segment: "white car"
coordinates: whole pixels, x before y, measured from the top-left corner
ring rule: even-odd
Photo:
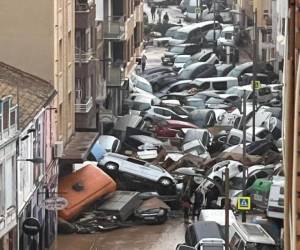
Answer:
[[[106,153],[101,160],[100,158],[99,164],[103,169],[105,171],[110,172],[108,173],[114,172],[120,174],[127,175],[131,176],[130,179],[139,179],[140,181],[144,181],[152,183],[158,184],[160,188],[171,188],[176,185],[176,181],[167,171],[160,167],[151,164],[147,162],[126,156],[120,154],[112,153]]]
[[[228,27],[224,27],[219,38],[218,37],[217,44],[219,46],[224,45],[228,45],[233,46],[234,44],[234,26],[226,26]]]
[[[141,111],[141,116],[145,117],[144,118],[144,120],[149,120],[147,121],[153,122],[157,121],[174,119],[175,120],[186,120],[188,119],[188,115],[186,114],[179,114],[171,110],[171,109],[158,106],[151,106],[151,108],[142,112]]]
[[[129,80],[129,92],[134,93],[147,94],[145,95],[153,94],[153,92],[151,84],[144,78],[133,73],[130,77]]]
[[[98,140],[98,142],[101,146],[102,145],[106,152],[118,152],[120,150],[121,146],[120,140],[117,138],[113,136],[109,135],[101,135]]]

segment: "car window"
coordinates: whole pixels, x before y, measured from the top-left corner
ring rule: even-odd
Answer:
[[[214,91],[215,90],[227,90],[227,82],[225,81],[221,81],[223,82],[214,82],[212,83]]]
[[[210,57],[212,53],[213,52],[210,52],[206,54],[198,61],[205,62],[210,58]]]
[[[228,144],[232,145],[236,145],[240,143],[240,141],[241,141],[239,137],[232,135],[229,137]]]
[[[199,90],[202,91],[206,90],[210,88],[210,82],[205,82],[201,83],[201,85],[199,86]]]
[[[156,114],[163,115],[164,111],[163,113],[164,110],[163,109],[155,108],[153,110]]]
[[[260,88],[258,91],[259,95],[262,95],[260,96],[265,95],[271,94],[271,92],[270,88],[266,87],[264,88]]]
[[[132,158],[128,158],[127,161],[135,164],[141,165],[145,165],[146,162],[138,160],[139,159]]]
[[[186,40],[188,37],[188,33],[184,32],[176,31],[174,34],[174,39],[182,40]]]
[[[256,136],[262,139],[266,138],[267,136],[268,134],[269,136],[269,132],[266,130],[261,131],[259,134],[258,132]]]
[[[235,250],[240,250],[239,246],[240,244],[241,239],[240,236],[236,233],[235,232],[229,244],[230,248],[230,249]],[[244,250],[243,248],[242,250]]]
[[[172,116],[172,112],[168,110],[163,110],[163,115],[166,116]]]
[[[112,148],[112,152],[116,152],[118,144],[118,142],[116,139],[113,143]]]

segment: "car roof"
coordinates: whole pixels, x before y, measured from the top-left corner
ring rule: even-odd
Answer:
[[[166,120],[167,123],[171,125],[179,125],[186,126],[194,128],[198,128],[198,126],[197,126],[192,123],[178,120]]]
[[[207,25],[213,24],[215,22],[213,21],[206,21],[198,23],[188,25],[177,30],[179,32],[186,32],[186,33],[191,31],[195,29],[205,27]],[[217,20],[215,23],[218,24]]]
[[[243,70],[243,69],[253,65],[253,62],[248,62],[238,65],[234,68],[232,69],[234,70],[238,69],[239,70]]]
[[[213,221],[199,221],[194,223],[189,226],[189,229],[193,228],[195,232],[197,240],[198,241],[205,238],[222,238],[222,234],[220,228],[220,226],[217,222]]]
[[[185,55],[178,55],[176,58],[191,58],[191,55],[187,55],[183,54]],[[176,60],[177,59],[175,59],[175,60]]]
[[[192,64],[187,66],[187,67],[183,69],[183,71],[186,70],[192,70],[197,68],[203,65],[211,65],[205,62],[196,62]]]
[[[196,45],[198,44],[192,43],[182,43],[184,44],[180,44],[172,46],[172,48],[175,47],[186,47]]]

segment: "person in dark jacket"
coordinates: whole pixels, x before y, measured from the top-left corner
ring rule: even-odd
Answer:
[[[167,24],[169,21],[169,17],[167,12],[166,11],[163,17],[163,22]]]
[[[152,5],[151,9],[152,21],[156,21],[155,20],[156,6],[154,5]]]
[[[201,209],[203,202],[203,195],[201,191],[195,191],[194,194],[194,201],[192,213],[192,219],[194,222],[195,218],[196,216],[198,221],[199,221],[199,217],[200,215]]]
[[[184,214],[184,221],[185,223],[189,223],[189,215],[192,203],[191,202],[189,195],[186,192],[182,197],[181,202],[182,200],[182,206]]]

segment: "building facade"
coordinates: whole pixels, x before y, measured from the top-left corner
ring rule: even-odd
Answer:
[[[32,246],[37,245],[38,249],[45,249],[50,247],[56,235],[56,225],[57,221],[56,212],[46,210],[42,205],[44,200],[48,198],[56,195],[58,175],[58,166],[54,148],[56,137],[56,130],[53,130],[54,116],[54,99],[56,92],[52,84],[25,72],[3,63],[0,63],[0,93],[4,95],[11,95],[10,102],[14,105],[18,104],[19,115],[17,119],[14,114],[16,108],[12,107],[10,112],[11,116],[9,120],[3,119],[3,127],[4,135],[7,135],[7,123],[18,128],[19,134],[18,143],[15,143],[13,152],[18,154],[12,158],[9,162],[16,162],[16,167],[11,166],[10,170],[4,180],[13,178],[14,189],[5,186],[15,203],[14,206],[17,212],[17,221],[18,227],[16,231],[18,235],[19,240],[15,239],[14,242],[18,248],[23,250],[36,249]],[[26,234],[23,230],[24,221],[29,218],[33,218],[37,220],[40,226],[40,230],[37,236],[32,237]],[[10,156],[9,151],[5,155],[6,158]],[[7,110],[4,115],[8,114]]]
[[[116,0],[96,0],[96,20],[103,24],[104,52],[103,56],[106,62],[106,75],[107,97],[106,107],[110,109],[115,116],[122,114],[122,103],[124,96],[126,93],[126,86],[124,86],[126,80],[134,70],[136,66],[136,59],[140,57],[143,51],[143,0],[124,0],[120,1]]]
[[[14,0],[1,2],[0,7],[0,28],[1,32],[0,43],[0,60],[48,81],[52,83],[58,93],[54,101],[57,109],[57,121],[56,125],[57,133],[57,140],[61,141],[65,144],[68,142],[75,129],[75,94],[74,63],[75,43],[74,39],[75,31],[75,3],[71,0],[47,0],[43,1],[35,0],[22,1]]]
[[[0,249],[5,250],[13,250],[17,249],[17,203],[16,194],[17,186],[16,179],[17,181],[16,170],[16,153],[18,133],[17,128],[17,106],[12,103],[12,96],[3,96],[1,93],[0,100]],[[1,86],[1,79],[0,84]]]

